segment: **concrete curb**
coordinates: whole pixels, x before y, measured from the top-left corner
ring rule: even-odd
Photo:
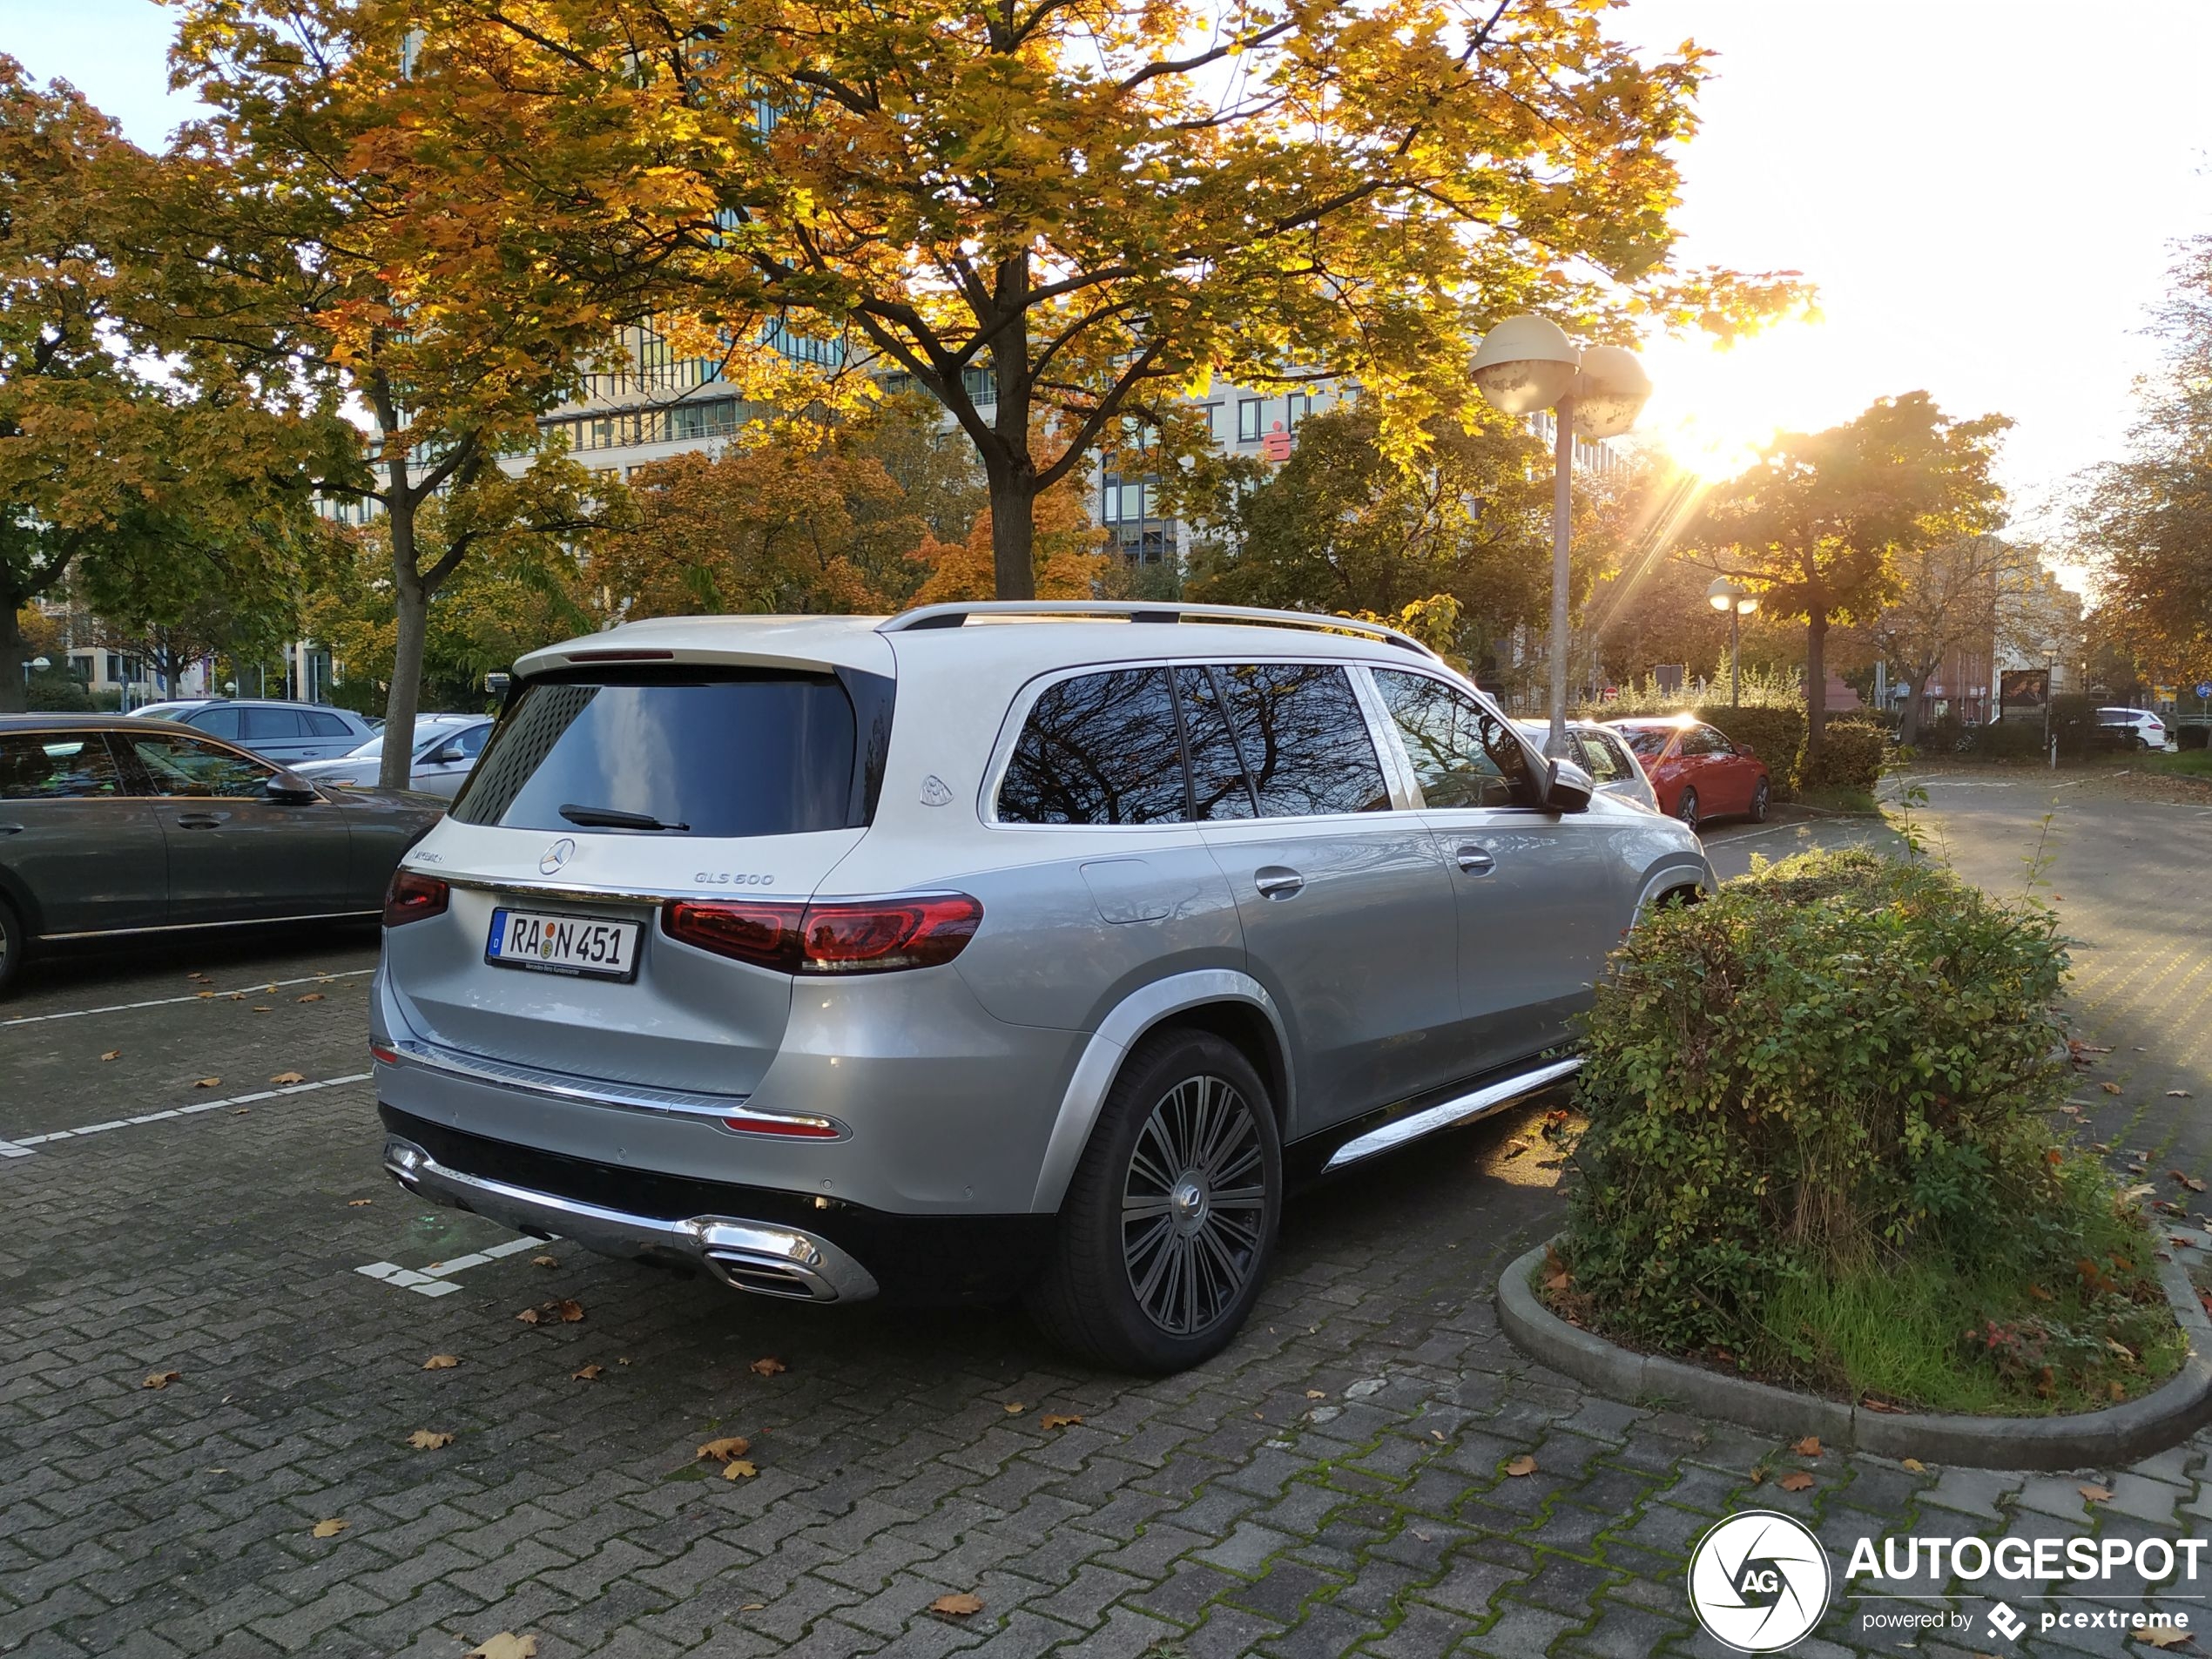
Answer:
[[[2160,1262],[2159,1277],[2190,1346],[2179,1372],[2151,1396],[2108,1408],[2054,1418],[2025,1419],[1884,1413],[1711,1371],[1669,1358],[1639,1354],[1568,1324],[1542,1307],[1531,1284],[1548,1247],[1540,1245],[1508,1264],[1500,1280],[1496,1306],[1500,1325],[1534,1359],[1610,1397],[1638,1404],[1665,1402],[1669,1407],[1779,1435],[1818,1434],[1825,1443],[1897,1459],[1910,1457],[1955,1466],[2029,1470],[2060,1470],[2123,1465],[2176,1444],[2212,1419],[2212,1327],[2179,1262]]]

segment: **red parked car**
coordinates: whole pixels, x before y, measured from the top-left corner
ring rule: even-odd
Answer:
[[[1622,719],[1607,723],[1621,733],[1640,762],[1658,799],[1659,810],[1695,828],[1703,820],[1725,816],[1744,816],[1757,823],[1767,819],[1771,792],[1769,769],[1749,745],[1736,744],[1712,726],[1683,717],[1666,719]]]

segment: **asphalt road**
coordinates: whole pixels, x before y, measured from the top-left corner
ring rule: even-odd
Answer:
[[[289,934],[81,957],[40,967],[0,1016],[0,1654],[444,1656],[502,1629],[536,1634],[542,1655],[1153,1655],[1707,1654],[1680,1594],[1683,1555],[1714,1518],[1756,1501],[1815,1521],[1832,1551],[1916,1518],[1949,1528],[2196,1533],[2212,1514],[2202,1440],[2107,1478],[2116,1500],[2087,1513],[2068,1483],[1825,1457],[1807,1492],[1749,1487],[1753,1465],[1785,1466],[1780,1441],[1590,1397],[1523,1359],[1496,1331],[1488,1302],[1498,1268],[1554,1224],[1557,1176],[1525,1115],[1433,1140],[1293,1204],[1280,1268],[1248,1333],[1221,1359],[1181,1378],[1142,1382],[1069,1366],[1010,1312],[794,1309],[529,1240],[408,1198],[380,1172],[361,1011],[374,938]],[[2063,798],[2047,834],[2044,794],[1935,780],[1924,816],[1960,868],[1994,889],[2016,889],[2033,847],[2074,948],[2084,1035],[2114,1049],[2083,1082],[2101,1138],[2204,1174],[2212,812]],[[1811,842],[1894,841],[1871,819],[1713,826],[1708,842],[1724,876]],[[1901,1651],[1840,1604],[1808,1653]],[[713,1479],[695,1448],[729,1433],[752,1440],[753,1479]],[[2121,1652],[2116,1639],[2030,1640],[2022,1652]],[[518,1312],[565,1298],[586,1317],[527,1325]],[[937,1595],[977,1594],[981,1613],[932,1614]],[[435,1450],[408,1445],[418,1428],[456,1437]]]

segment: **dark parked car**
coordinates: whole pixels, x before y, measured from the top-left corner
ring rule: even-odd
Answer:
[[[1761,823],[1768,817],[1771,793],[1769,769],[1748,745],[1735,743],[1714,727],[1683,716],[1677,718],[1625,719],[1606,723],[1623,737],[1648,777],[1660,811],[1695,828],[1706,820],[1724,816],[1743,816]]]
[[[179,723],[246,748],[280,765],[338,757],[347,753],[374,736],[374,729],[365,718],[347,710],[319,705],[270,699],[208,699],[177,701],[147,705],[138,716]]]
[[[162,721],[83,715],[0,716],[0,993],[21,973],[27,953],[44,943],[256,922],[375,916],[399,858],[437,820],[444,802],[415,795],[319,787],[237,747]]]

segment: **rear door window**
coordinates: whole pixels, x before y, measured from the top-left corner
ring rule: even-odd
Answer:
[[[1221,700],[1214,671],[1204,666],[1177,668],[1175,678],[1190,758],[1195,818],[1203,821],[1244,819],[1255,816],[1256,807],[1246,774]]]
[[[1236,738],[1251,781],[1261,818],[1388,811],[1392,803],[1366,719],[1344,668],[1325,663],[1237,664],[1217,671]]]
[[[216,737],[234,741],[239,738],[242,711],[233,707],[210,707],[192,712],[185,717],[185,723]]]
[[[1525,751],[1506,722],[1462,691],[1432,676],[1376,669],[1372,678],[1397,727],[1428,808],[1443,809],[1538,806],[1541,795]]]
[[[999,790],[996,815],[1001,823],[1015,824],[1142,825],[1180,821],[1187,816],[1188,804],[1180,734],[1167,671],[1155,666],[1076,676],[1046,688],[1029,712]]]
[[[124,793],[116,764],[102,734],[96,732],[31,734],[0,738],[0,800],[26,800],[112,797]]]
[[[852,699],[835,676],[792,672],[727,671],[691,677],[664,671],[535,680],[526,685],[501,719],[449,815],[469,824],[564,832],[673,833],[719,838],[780,835],[852,827],[867,821],[855,775],[856,723]],[[599,814],[621,815],[636,822],[586,821]]]

